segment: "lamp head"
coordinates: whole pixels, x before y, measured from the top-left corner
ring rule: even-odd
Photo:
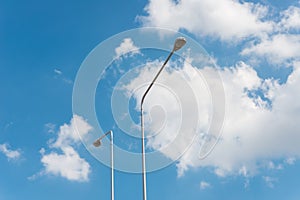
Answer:
[[[92,144],[96,147],[99,147],[101,145],[101,141],[102,140],[98,139]]]
[[[173,49],[173,51],[176,51],[183,47],[186,43],[186,39],[183,37],[178,37],[175,41]]]

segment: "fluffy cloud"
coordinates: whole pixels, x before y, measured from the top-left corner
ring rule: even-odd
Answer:
[[[2,152],[8,159],[9,160],[16,160],[20,158],[21,157],[21,153],[20,150],[14,150],[10,149],[10,146],[6,143],[2,144],[0,144],[0,152]]]
[[[279,24],[284,30],[299,30],[300,28],[300,9],[299,7],[291,6],[286,10],[285,9],[282,13],[281,12],[282,18]]]
[[[252,60],[265,59],[272,64],[279,64],[299,58],[300,37],[297,33],[300,29],[300,8],[295,6],[291,6],[284,10],[277,12],[279,16],[279,20],[271,20],[272,12],[269,12],[269,8],[258,3],[254,3],[231,0],[212,1],[208,0],[201,1],[185,0],[176,1],[170,0],[149,0],[148,5],[144,8],[148,15],[136,17],[141,21],[144,26],[162,27],[177,30],[184,29],[197,36],[208,36],[230,42],[245,41],[244,43],[240,43],[244,47],[241,51],[241,56],[250,56]]]
[[[300,129],[298,123],[300,119],[300,95],[299,91],[300,81],[300,63],[294,63],[294,69],[284,84],[280,85],[275,79],[261,79],[252,67],[240,61],[236,66],[222,69],[214,69],[222,76],[226,99],[226,118],[223,124],[223,133],[218,144],[209,156],[203,160],[198,159],[201,143],[201,135],[207,131],[211,117],[211,101],[209,92],[196,72],[203,74],[212,69],[207,68],[199,69],[194,68],[187,63],[181,68],[164,72],[147,98],[145,104],[145,122],[149,122],[145,128],[149,133],[158,130],[155,137],[148,138],[147,146],[160,151],[166,156],[175,160],[177,152],[184,152],[183,156],[177,162],[178,176],[182,176],[186,170],[192,167],[213,167],[217,176],[226,176],[232,174],[239,174],[247,177],[253,175],[259,171],[261,167],[273,167],[264,163],[274,159],[286,159],[292,157],[296,158],[300,156],[300,151],[298,143],[300,139]],[[130,92],[135,91],[134,97],[139,101],[142,92],[134,88],[143,85],[156,71],[148,65],[140,72],[138,77],[125,87]],[[160,119],[154,120],[156,106],[160,106],[164,114],[157,115]],[[196,116],[200,126],[195,127],[192,123]],[[200,137],[189,145],[195,133]],[[195,92],[191,93],[189,89],[182,87],[187,84]],[[184,111],[193,114],[183,116]],[[162,148],[171,144],[169,149]],[[198,103],[193,104],[192,98]],[[184,119],[189,122],[183,124]],[[178,136],[182,139],[177,140]]]
[[[222,40],[241,39],[250,36],[259,36],[267,32],[273,31],[273,23],[263,20],[269,9],[259,4],[229,0],[220,0],[216,1],[208,0],[197,1],[191,0],[182,0],[178,1],[168,0],[150,0],[145,9],[147,16],[139,16],[138,19],[142,22],[144,26],[151,26],[169,28],[176,30],[185,29],[196,35],[207,36],[211,36],[219,38]]]
[[[115,50],[116,55],[115,58],[117,59],[124,55],[126,55],[128,52],[130,56],[133,56],[135,54],[139,54],[140,52],[138,47],[134,45],[134,44],[131,38],[125,38],[120,45],[121,46],[118,46]]]
[[[279,181],[278,180],[278,179],[273,177],[265,176],[263,176],[263,180],[264,180],[268,187],[273,188],[274,188],[274,184]]]
[[[241,51],[241,55],[246,56],[252,56],[253,60],[262,59],[266,59],[269,63],[274,64],[282,64],[287,62],[291,63],[295,60],[299,60],[300,56],[299,50],[300,46],[300,38],[298,32],[300,29],[300,7],[291,6],[284,10],[279,13],[280,18],[278,23],[273,22],[274,26],[273,31],[256,40],[250,40],[250,42],[246,43],[245,48]]]
[[[203,190],[211,187],[211,184],[205,181],[201,181],[200,184],[200,189]]]
[[[251,46],[244,49],[241,53],[242,55],[246,55],[257,56],[261,58],[265,58],[271,63],[280,63],[293,59],[300,58],[300,37],[299,35],[283,34],[279,34],[272,36],[269,38],[263,39],[260,43],[251,45]]]
[[[76,115],[75,114],[71,120],[70,124],[65,124],[59,127],[58,137],[56,140],[51,146],[57,148],[61,148],[69,146],[72,144],[77,143],[80,141],[80,136],[82,136],[82,137],[88,133],[92,128],[81,116]]]
[[[48,154],[42,154],[42,157],[41,162],[43,163],[44,169],[44,173],[47,174],[52,174],[58,176],[60,176],[72,181],[88,181],[88,176],[90,172],[90,165],[82,158],[79,155],[72,147],[65,147],[63,148],[62,149],[63,154],[59,154],[55,152],[52,152]]]
[[[286,163],[290,165],[293,165],[296,159],[292,157],[290,157],[286,159],[285,162]]]
[[[258,171],[262,161],[272,159],[283,159],[291,155],[299,157],[300,150],[296,141],[300,139],[298,122],[300,118],[300,106],[299,102],[300,96],[296,91],[300,84],[299,73],[299,65],[297,62],[293,72],[289,77],[285,84],[280,85],[274,80],[269,79],[265,80],[260,79],[252,68],[243,64],[238,65],[229,69],[227,68],[220,72],[222,76],[225,90],[227,108],[226,109],[226,119],[224,123],[222,138],[210,156],[204,160],[197,160],[194,155],[196,151],[191,148],[189,153],[186,154],[178,166],[184,165],[197,166],[214,166],[218,175],[223,176],[233,173],[238,173],[242,175],[254,174]],[[261,91],[262,95],[249,95],[252,91]]]
[[[89,181],[88,176],[90,172],[90,166],[88,162],[84,159],[80,157],[77,151],[72,146],[76,145],[80,140],[79,134],[82,136],[87,134],[92,128],[81,116],[76,115],[75,114],[71,120],[70,124],[65,124],[60,126],[57,139],[53,142],[50,141],[49,148],[53,149],[50,153],[46,153],[43,147],[40,152],[42,156],[41,161],[44,167],[42,171],[28,178],[31,180],[34,179],[38,176],[47,174],[64,177],[65,178],[72,181],[80,181],[78,182]],[[60,151],[61,153],[56,152]]]

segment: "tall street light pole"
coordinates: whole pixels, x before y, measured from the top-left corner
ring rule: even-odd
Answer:
[[[184,46],[186,42],[185,38],[181,37],[178,37],[175,42],[174,45],[173,50],[172,50],[160,69],[149,86],[145,92],[142,97],[140,106],[141,110],[140,109],[141,117],[141,131],[142,149],[142,172],[143,190],[143,200],[147,200],[146,180],[146,176],[145,149],[145,142],[144,125],[143,108],[143,104],[146,96],[163,69],[175,51],[179,50],[182,46]]]
[[[109,135],[110,135],[110,156],[111,172],[111,200],[114,200],[114,161],[113,144],[113,133],[111,130],[109,131],[96,140],[93,144],[95,147],[99,147],[101,144],[101,140],[105,137]]]

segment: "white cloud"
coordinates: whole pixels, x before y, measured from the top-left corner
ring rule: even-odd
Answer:
[[[285,10],[281,13],[282,17],[281,22],[280,20],[279,26],[285,30],[291,30],[289,29],[295,30],[299,30],[300,28],[300,9],[299,7],[291,6],[286,10]]]
[[[242,50],[240,54],[244,56],[250,56],[257,64],[257,60],[262,59],[266,59],[269,63],[274,64],[289,64],[295,60],[299,60],[300,56],[299,50],[300,46],[300,38],[299,34],[300,26],[300,7],[291,6],[286,9],[280,12],[279,13],[280,18],[276,24],[273,20],[274,27],[273,31],[255,40],[251,40],[245,44],[246,47]]]
[[[140,52],[138,47],[134,45],[134,43],[132,39],[130,38],[125,38],[120,45],[121,46],[118,46],[115,50],[116,55],[115,58],[117,59],[121,57],[122,56],[126,56],[128,54],[130,56],[132,56],[136,54],[139,54]]]
[[[262,19],[268,12],[268,8],[259,4],[229,0],[203,0],[199,1],[189,0],[182,0],[178,1],[168,0],[150,0],[145,9],[147,16],[138,16],[138,19],[142,22],[144,26],[150,26],[168,28],[176,30],[185,29],[196,35],[207,36],[211,36],[219,38],[222,40],[241,39],[250,36],[259,36],[273,30],[273,22],[268,22]]]
[[[57,152],[52,152],[48,154],[42,154],[42,157],[41,162],[43,163],[44,167],[44,173],[46,174],[50,174],[63,177],[69,179],[67,180],[76,181],[89,181],[88,176],[90,172],[90,165],[82,158],[79,155],[72,147],[65,147],[63,148],[62,149],[63,153],[61,154],[55,153]]]
[[[62,71],[57,69],[54,69],[54,73],[58,75],[62,75]]]
[[[185,67],[175,70],[166,71],[158,78],[158,84],[166,87],[155,86],[145,101],[145,122],[149,122],[146,127],[146,131],[158,130],[157,126],[161,126],[157,135],[148,139],[147,146],[160,151],[166,156],[175,160],[178,152],[185,152],[178,162],[178,176],[182,176],[188,168],[205,167],[213,167],[216,174],[222,177],[233,174],[239,174],[243,176],[251,176],[259,172],[260,168],[283,168],[279,165],[266,164],[266,160],[281,159],[292,157],[298,158],[300,154],[300,147],[298,143],[300,139],[300,129],[298,123],[300,119],[300,63],[294,62],[294,70],[289,76],[286,83],[281,85],[274,79],[261,79],[252,67],[242,62],[232,67],[214,70],[219,72],[223,81],[226,99],[226,118],[224,122],[222,137],[212,153],[205,160],[199,160],[199,139],[195,141],[186,152],[186,148],[195,133],[205,133],[209,126],[211,114],[210,105],[211,99],[200,78],[192,72],[208,73],[209,68],[196,69],[185,63]],[[138,77],[132,80],[125,88],[127,92],[131,92],[151,79],[157,70],[149,64],[141,71]],[[155,104],[161,106],[165,113],[157,121],[152,116],[151,110]],[[185,124],[183,129],[178,129],[182,124],[181,120],[192,121],[196,117],[200,124],[196,129],[192,122]],[[134,96],[139,103],[142,90],[136,90]],[[189,85],[195,93],[192,93],[182,85]],[[172,149],[161,148],[169,145],[172,140]],[[182,115],[183,108],[189,115]],[[197,106],[192,102],[192,98],[197,101]],[[197,117],[194,112],[199,112]],[[161,124],[165,119],[166,123]],[[184,135],[181,139],[176,139]],[[175,96],[171,91],[175,92]]]
[[[54,69],[55,76],[53,77],[56,79],[60,79],[64,82],[68,84],[73,84],[73,81],[70,79],[64,76],[63,72],[62,71],[58,69]]]
[[[281,164],[276,165],[274,162],[270,161],[267,163],[267,168],[269,169],[278,170],[282,170],[283,169],[283,165]]]
[[[261,58],[265,58],[271,63],[281,63],[287,61],[285,60],[294,59],[299,59],[300,57],[300,36],[295,34],[296,35],[286,34],[279,34],[272,36],[269,38],[263,39],[260,43],[256,44],[254,44],[244,49],[241,53],[241,55],[246,55],[257,56]]]
[[[70,124],[65,124],[59,127],[58,137],[56,140],[51,146],[55,147],[56,148],[62,148],[68,146],[69,146],[80,141],[80,136],[83,136],[87,134],[92,128],[81,116],[76,115],[75,114],[71,120]]]
[[[211,187],[211,184],[205,181],[201,181],[200,184],[200,189],[203,190]]]
[[[44,167],[44,169],[36,174],[28,178],[29,180],[33,180],[39,176],[48,174],[62,177],[72,181],[77,181],[81,182],[89,180],[88,176],[90,172],[90,166],[88,162],[80,156],[73,146],[79,143],[80,139],[79,135],[83,136],[87,134],[92,128],[81,116],[76,115],[75,114],[71,120],[70,124],[66,124],[62,125],[59,129],[57,138],[55,141],[51,140],[49,142],[49,148],[53,149],[50,153],[46,153],[46,151],[43,147],[40,151],[42,156],[41,161]],[[56,152],[61,150],[61,153]]]
[[[225,170],[224,170],[221,168],[216,168],[214,171],[215,174],[220,177],[225,177],[227,175]],[[176,166],[181,167],[179,165]],[[182,161],[181,162],[182,164]]]
[[[246,177],[248,176],[248,171],[246,166],[242,166],[239,170],[239,172],[238,173],[243,176]]]
[[[6,143],[2,144],[0,144],[0,152],[2,152],[8,159],[9,160],[18,160],[21,156],[21,151],[19,150],[14,150],[10,149],[10,146]]]
[[[52,123],[48,123],[44,125],[46,126],[45,127],[48,133],[55,133],[56,125]]]
[[[31,176],[27,177],[27,180],[32,181],[36,180],[37,178],[42,176],[46,174],[45,173],[44,171],[39,171],[41,172],[36,173]]]
[[[267,176],[263,176],[263,180],[264,180],[268,187],[273,188],[274,188],[274,184],[279,181],[278,180],[278,179],[273,177]]]
[[[292,157],[290,157],[286,159],[285,162],[286,163],[289,165],[293,165],[295,163],[296,159]]]

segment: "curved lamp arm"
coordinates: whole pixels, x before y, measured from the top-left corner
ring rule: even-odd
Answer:
[[[152,87],[154,83],[160,74],[163,69],[164,69],[165,65],[166,65],[173,54],[174,52],[178,50],[186,44],[186,42],[185,38],[181,37],[178,37],[175,42],[174,45],[173,50],[172,50],[167,58],[158,72],[151,83],[150,84],[145,92],[142,97],[141,102],[141,108],[142,108],[144,101],[145,98],[149,91]]]

